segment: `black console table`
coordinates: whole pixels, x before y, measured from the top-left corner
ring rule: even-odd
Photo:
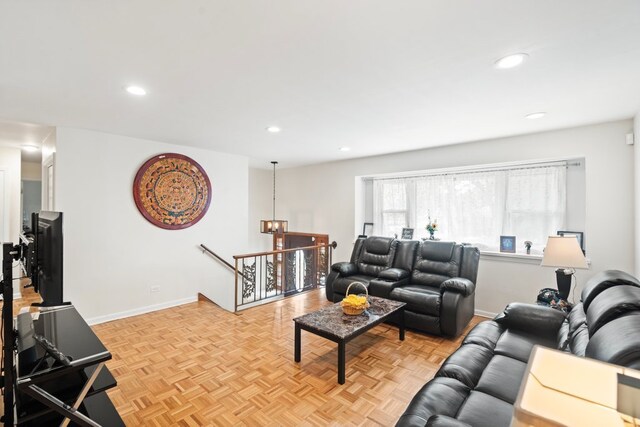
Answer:
[[[118,384],[104,364],[113,357],[73,306],[62,306],[37,313],[33,321],[35,334],[41,335],[48,340],[71,361],[69,366],[65,366],[50,358],[36,368],[20,366],[20,353],[16,369],[15,389],[16,393],[16,419],[18,425],[58,425],[65,426],[69,424],[84,426],[125,426],[105,391]],[[46,354],[41,345],[36,345],[37,359],[41,359]]]

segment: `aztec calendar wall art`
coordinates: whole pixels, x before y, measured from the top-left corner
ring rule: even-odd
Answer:
[[[133,188],[134,199],[137,207],[141,213],[148,221],[157,226],[166,229],[183,229],[191,226],[198,222],[205,214],[209,207],[211,199],[211,184],[205,171],[196,161],[184,155],[172,153],[164,153],[148,160],[138,171],[135,178]]]

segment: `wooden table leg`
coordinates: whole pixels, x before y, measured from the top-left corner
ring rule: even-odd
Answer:
[[[346,365],[345,356],[345,350],[346,344],[344,340],[340,340],[338,344],[338,384],[345,384],[345,363]]]
[[[399,339],[404,342],[405,336],[405,311],[403,307],[399,312]]]
[[[294,352],[294,358],[295,362],[300,362],[301,360],[301,330],[300,326],[296,323],[295,325]]]

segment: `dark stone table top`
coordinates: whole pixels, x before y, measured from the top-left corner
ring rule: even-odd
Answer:
[[[344,314],[340,302],[319,310],[293,319],[294,322],[307,327],[330,334],[341,339],[345,339],[356,334],[361,330],[369,326],[394,313],[407,304],[405,303],[372,296],[368,296],[368,300],[371,306],[361,314],[353,316]]]

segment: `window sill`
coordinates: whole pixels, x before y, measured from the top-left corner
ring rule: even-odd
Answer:
[[[490,251],[481,251],[481,258],[500,261],[522,263],[539,265],[542,260],[542,255],[528,255],[524,253],[510,253]]]
[[[509,262],[538,265],[539,266],[542,260],[543,256],[542,254],[538,255],[532,254],[533,255],[528,255],[524,253],[510,253],[490,251],[480,251],[481,257],[483,259],[487,259],[496,261]],[[591,264],[591,260],[587,258],[586,260],[589,268]]]

